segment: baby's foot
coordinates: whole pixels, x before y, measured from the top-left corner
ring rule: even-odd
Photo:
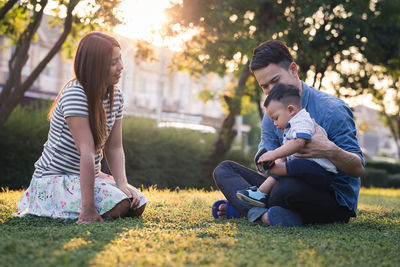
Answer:
[[[265,194],[260,191],[259,190],[256,186],[252,186],[247,189],[243,190],[238,190],[236,194],[237,198],[241,200],[242,201],[254,206],[262,207],[266,207],[268,202],[268,195]]]

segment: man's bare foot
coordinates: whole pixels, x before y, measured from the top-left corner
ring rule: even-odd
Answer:
[[[219,218],[225,218],[226,212],[227,207],[226,204],[222,204],[218,206],[218,210],[217,214]]]
[[[270,223],[268,219],[268,212],[264,213],[261,217],[261,222],[267,225],[270,225]]]

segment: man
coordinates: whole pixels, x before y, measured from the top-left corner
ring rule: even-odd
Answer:
[[[263,175],[231,161],[224,161],[214,170],[214,180],[227,199],[229,203],[219,205],[216,209],[219,217],[224,217],[228,205],[233,206],[243,216],[247,216],[250,221],[260,220],[267,225],[295,226],[314,223],[348,222],[350,217],[356,217],[358,196],[360,187],[360,177],[364,169],[364,159],[356,137],[356,131],[352,112],[342,100],[307,85],[299,79],[297,66],[284,43],[277,40],[273,40],[262,43],[254,50],[250,68],[266,96],[277,82],[293,85],[299,88],[302,100],[302,108],[306,109],[317,124],[324,128],[327,133],[328,139],[316,125],[316,131],[311,140],[296,156],[300,158],[327,158],[334,164],[339,171],[329,189],[325,190],[316,189],[303,181],[292,177],[276,177],[277,183],[271,191],[267,208],[253,207],[237,199],[235,192],[253,186],[259,186],[266,179]],[[264,116],[262,124],[262,135],[256,159],[266,150],[274,150],[282,144],[283,131],[276,128],[268,116]]]

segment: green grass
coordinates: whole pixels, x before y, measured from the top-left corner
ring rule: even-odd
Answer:
[[[349,224],[316,225],[296,228],[268,227],[248,222],[244,219],[230,220],[214,220],[210,213],[210,206],[215,200],[223,198],[219,191],[183,190],[169,191],[150,188],[144,191],[150,202],[142,218],[129,218],[77,226],[74,222],[34,217],[20,219],[12,217],[11,213],[16,210],[16,203],[23,191],[3,191],[0,196],[0,266],[195,266],[400,266],[400,190],[388,189],[361,189],[358,218],[352,218]]]

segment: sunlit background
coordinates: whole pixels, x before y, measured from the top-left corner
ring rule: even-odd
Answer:
[[[166,47],[173,51],[181,51],[183,43],[194,35],[197,31],[186,32],[175,38],[166,38],[162,36],[161,31],[163,25],[167,20],[164,10],[172,6],[172,4],[181,0],[123,0],[120,5],[118,13],[123,24],[117,25],[114,29],[115,33],[134,40],[144,40],[152,44],[153,46]],[[373,101],[372,96],[368,95],[359,95],[345,100],[350,106],[354,106],[362,104],[375,109],[380,109]],[[329,93],[334,94],[332,83],[336,82],[340,79],[337,74],[328,72],[323,82],[323,87]],[[76,12],[88,12],[88,6],[90,6],[91,0],[87,0],[79,3],[76,8]],[[52,13],[49,11],[57,5],[57,1],[49,1],[46,13]],[[312,74],[307,81],[306,82],[312,83]],[[57,14],[62,17],[64,12]],[[351,68],[351,66],[342,66],[345,68]],[[347,65],[345,62],[341,65]],[[385,87],[385,84],[380,85]],[[377,81],[378,85],[381,83]]]
[[[144,40],[156,46],[165,46],[172,50],[177,51],[181,49],[183,42],[192,36],[196,32],[187,33],[183,34],[177,38],[169,39],[164,39],[160,32],[163,24],[168,21],[164,12],[165,9],[171,7],[171,0],[125,0],[120,5],[120,12],[121,20],[125,23],[115,27],[114,32],[134,40]],[[363,104],[376,109],[379,108],[373,101],[371,96],[358,96],[350,99],[346,99],[346,102],[352,106]],[[334,90],[331,83],[340,79],[333,74],[330,78],[323,81],[323,84],[327,91],[333,94]],[[179,1],[177,0],[172,0],[172,3]]]
[[[120,13],[122,21],[124,21],[125,25],[119,25],[113,30],[117,33],[132,39],[138,39],[145,40],[155,45],[163,45],[163,41],[159,31],[161,29],[162,25],[167,19],[163,12],[167,8],[171,6],[170,1],[168,0],[125,0],[120,5]]]
[[[163,38],[160,32],[163,24],[167,22],[167,19],[164,13],[164,9],[171,7],[172,3],[179,1],[177,0],[126,0],[121,2],[119,10],[121,20],[125,23],[115,27],[114,32],[123,36],[136,40],[144,40],[156,46],[165,46],[172,50],[176,51],[180,50],[184,41],[191,37],[195,33],[194,31],[182,34],[176,38]]]
[[[123,0],[119,6],[118,11],[118,15],[123,24],[119,25],[114,28],[114,33],[124,36],[133,40],[144,40],[156,46],[164,46],[175,51],[180,50],[182,43],[193,35],[194,32],[183,34],[177,38],[163,38],[160,32],[163,24],[168,21],[164,13],[164,10],[172,5],[171,3],[177,2],[180,0]],[[90,12],[91,0],[87,0],[79,2],[75,10],[78,14]],[[49,3],[45,9],[45,13],[50,14],[54,14],[53,9],[59,6],[57,1],[49,1]],[[56,13],[61,17],[66,17],[66,10],[61,10]]]

